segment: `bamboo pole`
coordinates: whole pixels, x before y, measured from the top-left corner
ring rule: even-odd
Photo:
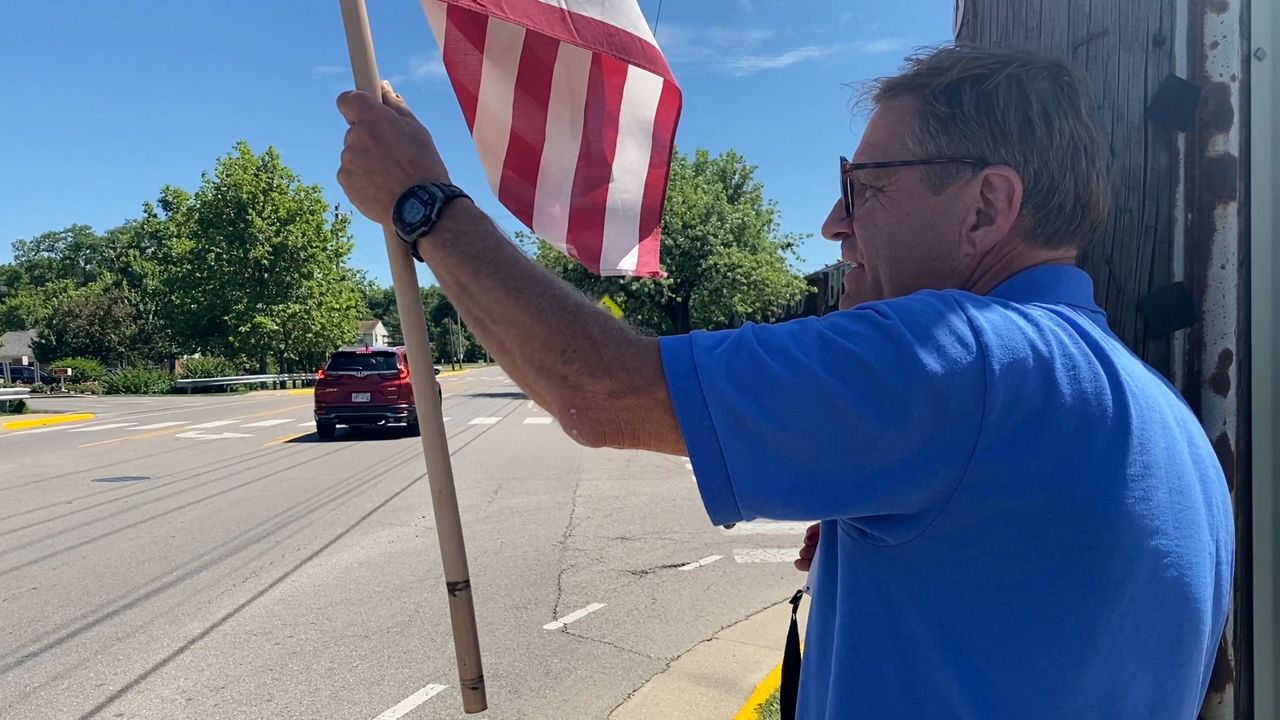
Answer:
[[[419,422],[446,585],[464,712],[474,713],[486,710],[487,704],[469,572],[453,476],[421,296],[413,260],[408,248],[390,227],[384,227],[384,235],[410,368],[410,376]],[[347,42],[357,89],[381,97],[381,87],[364,0],[340,0]]]

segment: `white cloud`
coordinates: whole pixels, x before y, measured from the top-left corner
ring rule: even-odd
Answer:
[[[315,78],[336,76],[341,75],[346,75],[350,73],[349,67],[345,66],[321,65],[312,68],[312,73]]]
[[[415,78],[420,79],[428,78],[445,77],[446,73],[445,67],[442,60],[439,56],[416,56],[410,60],[410,75]]]
[[[784,68],[799,63],[827,57],[839,51],[841,46],[808,46],[772,55],[746,55],[730,59],[725,64],[725,68],[737,76],[746,75],[768,70]]]
[[[709,40],[719,46],[736,46],[757,45],[774,37],[776,33],[773,29],[762,28],[750,29],[733,29],[721,27],[713,27],[708,32]]]
[[[901,38],[881,38],[867,41],[861,41],[854,43],[853,48],[856,51],[863,54],[879,54],[898,51],[908,49],[912,44],[906,40]]]

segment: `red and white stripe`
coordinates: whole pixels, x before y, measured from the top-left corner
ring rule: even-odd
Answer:
[[[600,275],[658,276],[661,216],[681,99],[680,90],[635,0],[421,0],[493,192],[508,210],[533,231]]]

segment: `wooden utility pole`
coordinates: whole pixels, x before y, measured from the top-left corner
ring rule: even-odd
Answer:
[[[1237,559],[1233,603],[1202,714],[1207,719],[1253,720],[1252,543],[1250,458],[1249,287],[1249,79],[1254,50],[1249,44],[1249,8],[1245,0],[955,0],[956,39],[959,44],[1035,49],[1069,59],[1088,76],[1099,121],[1111,149],[1113,203],[1107,228],[1083,257],[1080,265],[1093,277],[1097,297],[1118,337],[1177,386],[1202,422],[1222,464],[1234,504],[1237,534]]]

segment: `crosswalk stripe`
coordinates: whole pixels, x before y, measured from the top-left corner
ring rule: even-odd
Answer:
[[[189,426],[191,430],[200,429],[207,429],[232,424],[237,421],[231,420],[221,420],[217,421],[213,421]]]
[[[497,417],[477,417],[469,422],[468,424],[475,425],[492,425],[497,423],[503,418]]]
[[[547,417],[532,417],[524,419],[523,424],[530,425],[538,425],[551,424],[554,419]]]
[[[169,421],[167,422],[160,422],[136,427],[135,430],[144,430],[155,429],[185,425],[191,421]]]
[[[130,422],[128,423],[111,423],[100,425],[71,429],[69,432],[94,432],[102,430],[112,429],[132,426],[137,424]]]
[[[271,419],[243,425],[242,427],[248,428],[267,427],[293,422],[293,419]]]

